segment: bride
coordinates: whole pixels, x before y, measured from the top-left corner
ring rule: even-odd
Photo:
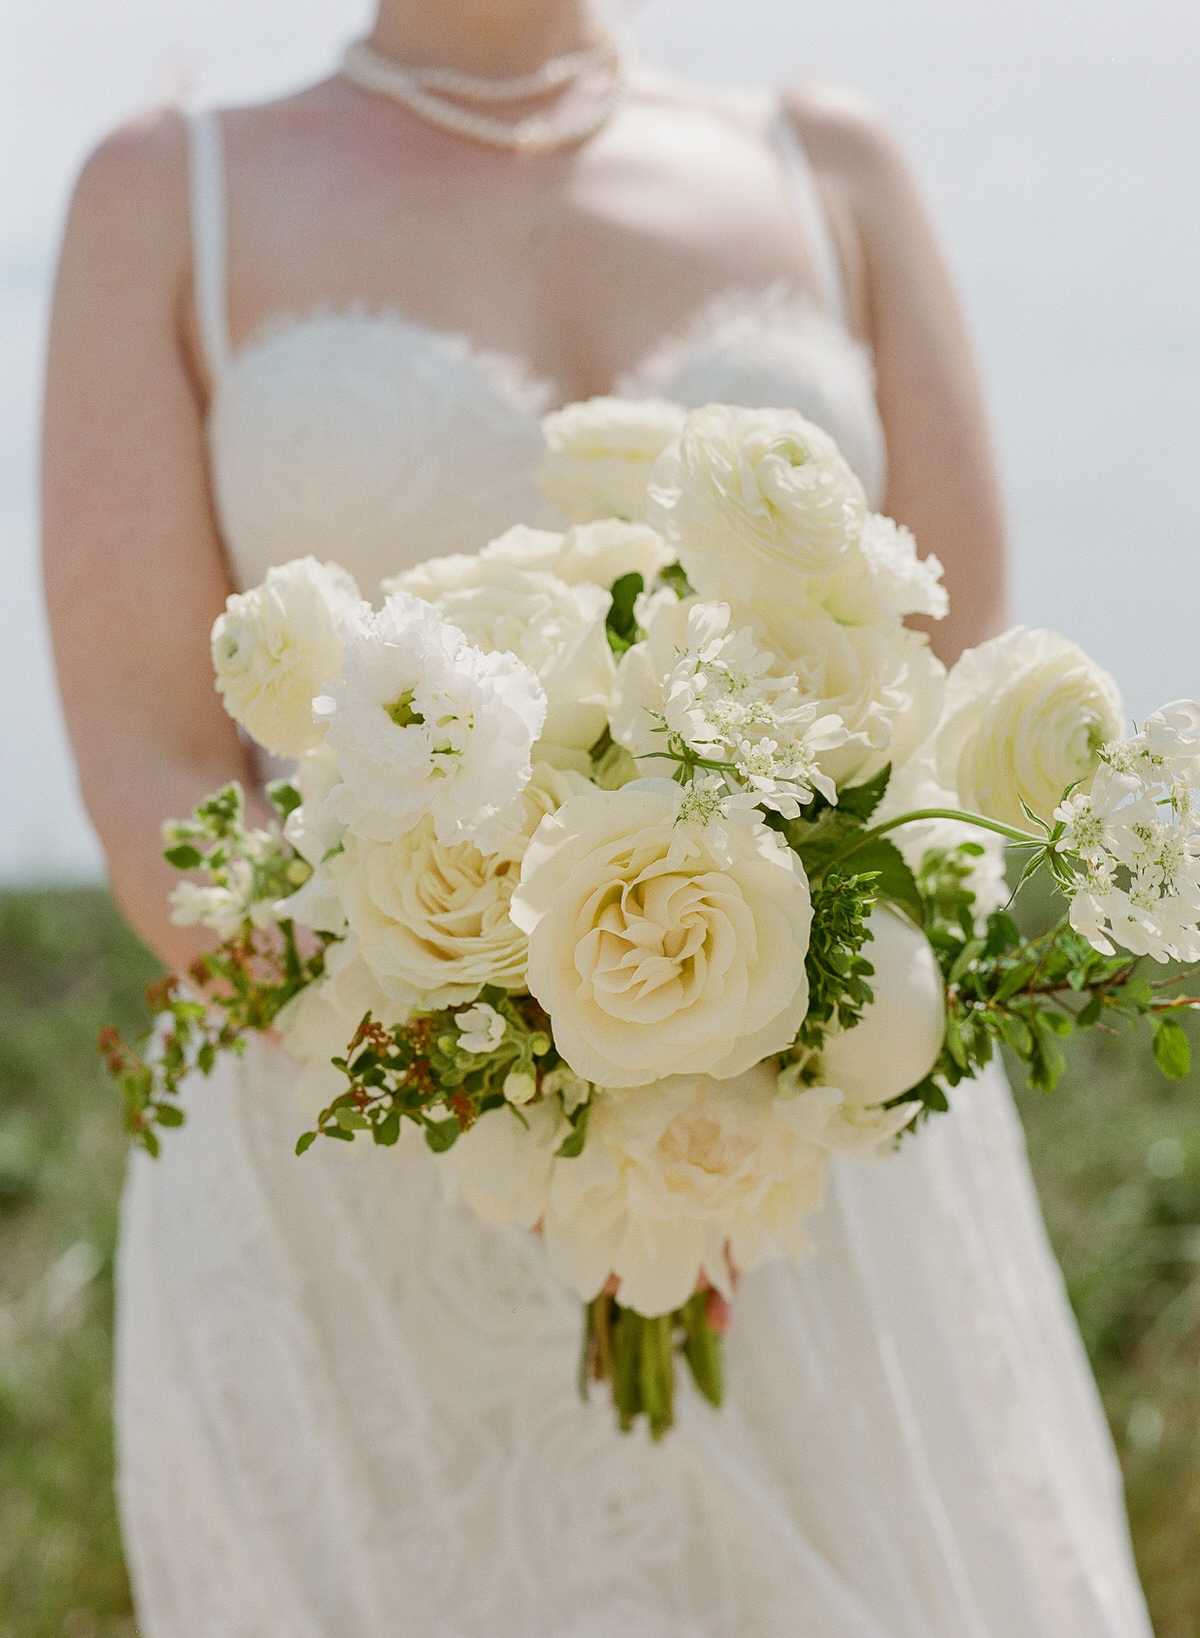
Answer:
[[[970,359],[950,288],[903,166],[870,115],[845,94],[809,87],[761,99],[678,85],[630,64],[579,0],[383,0],[372,35],[330,80],[270,106],[140,120],[103,143],[80,180],[63,250],[50,350],[45,465],[47,577],[65,699],[86,796],[124,913],[166,963],[186,964],[198,947],[168,920],[158,827],[231,778],[256,779],[212,686],[207,633],[229,590],[304,552],[342,562],[365,587],[432,554],[475,549],[513,522],[554,522],[534,483],[542,412],[602,392],[799,407],[835,435],[873,497],[944,561],[956,616],[937,636],[946,659],[1001,625],[1001,549],[996,490]],[[142,1633],[160,1638],[1132,1638],[1150,1631],[1132,1566],[1114,1454],[1035,1204],[1012,1103],[998,1075],[963,1087],[956,1108],[883,1166],[838,1168],[805,1268],[772,1267],[744,1280],[728,1345],[729,1402],[719,1417],[693,1397],[661,1448],[615,1431],[608,1403],[581,1403],[572,1386],[579,1308],[546,1271],[539,1242],[445,1205],[424,1162],[328,1143],[298,1162],[294,1066],[267,1042],[190,1093],[188,1123],[155,1162],[133,1155],[123,1204],[117,1395],[120,1499]]]

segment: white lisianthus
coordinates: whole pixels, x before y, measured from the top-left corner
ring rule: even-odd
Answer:
[[[586,752],[604,732],[615,670],[605,624],[612,596],[600,586],[584,583],[568,586],[554,574],[513,568],[501,562],[463,556],[432,560],[385,583],[390,592],[412,594],[434,605],[469,641],[485,651],[508,651],[538,674],[549,704],[542,734],[547,742]]]
[[[867,509],[863,487],[829,435],[793,410],[750,410],[711,404],[688,415],[678,439],[666,451],[655,468],[650,489],[653,504],[648,517],[675,550],[690,582],[702,596],[732,600],[758,616],[780,605],[793,607],[803,596],[808,577],[834,573],[848,562],[863,532]]]
[[[211,646],[217,686],[229,714],[262,746],[276,756],[296,758],[320,742],[322,730],[313,720],[312,703],[326,682],[340,670],[342,654],[338,633],[339,617],[359,601],[359,590],[350,575],[332,563],[321,564],[310,556],[269,569],[263,582],[251,591],[230,596],[212,631]]]
[[[1021,799],[1043,819],[1049,820],[1068,786],[1089,780],[1098,766],[1101,747],[1118,736],[1124,724],[1124,706],[1113,678],[1074,644],[1053,631],[1018,626],[962,655],[949,675],[942,721],[937,733],[936,754],[939,780],[957,792],[963,805],[1008,825],[1028,829]]]
[[[948,612],[949,596],[942,582],[943,566],[933,553],[920,559],[912,532],[884,515],[869,514],[857,547],[844,568],[826,579],[817,578],[809,583],[808,595],[844,625],[888,625],[908,615],[921,615],[941,620]]]
[[[502,1042],[507,1026],[504,1018],[487,1003],[478,1002],[455,1015],[455,1024],[459,1034],[458,1046],[465,1052],[481,1055],[492,1053]]]
[[[485,1112],[448,1150],[435,1159],[445,1193],[450,1200],[462,1199],[487,1222],[532,1228],[545,1216],[556,1150],[571,1130],[556,1099],[546,1099],[526,1105],[519,1116],[508,1105]]]
[[[418,992],[427,1010],[470,1000],[488,982],[511,988],[524,984],[528,940],[507,913],[528,841],[546,815],[588,786],[581,776],[557,771],[539,761],[528,784],[514,805],[512,827],[497,850],[483,853],[471,841],[440,842],[430,818],[388,843],[348,836],[343,852],[329,862],[328,873],[338,889],[345,917],[380,986]]]
[[[658,532],[645,523],[606,518],[572,527],[562,534],[516,526],[487,545],[480,555],[481,564],[505,564],[509,567],[551,573],[569,586],[584,582],[608,588],[618,579],[630,573],[640,573],[647,588],[674,559],[674,554]]]
[[[314,715],[324,724],[340,780],[327,799],[331,813],[358,836],[380,841],[402,835],[428,814],[441,842],[495,835],[502,815],[530,779],[532,746],[545,721],[546,695],[535,673],[511,653],[482,653],[423,599],[394,593],[377,614],[362,603],[343,620],[344,661],[340,675],[314,703]]]
[[[926,636],[897,624],[846,627],[817,605],[808,604],[791,611],[781,609],[761,618],[767,640],[780,658],[780,667],[797,675],[799,696],[817,704],[821,713],[839,715],[848,734],[844,742],[820,756],[822,769],[841,786],[867,780],[889,763],[895,768],[907,762],[935,730],[941,711],[945,685],[945,668],[933,653]]]
[[[550,1267],[586,1301],[598,1294],[611,1272],[619,1278],[619,1302],[647,1316],[669,1312],[686,1302],[702,1276],[732,1297],[729,1260],[740,1273],[781,1255],[799,1260],[807,1247],[806,1221],[821,1203],[830,1154],[801,1134],[789,1104],[775,1096],[775,1076],[770,1066],[759,1064],[732,1080],[715,1081],[700,1075],[677,1075],[626,1092],[597,1089],[592,1101],[587,1142],[580,1157],[555,1162],[545,1217],[545,1237]]]
[[[543,821],[528,847],[509,914],[529,936],[528,988],[553,1018],[556,1047],[577,1075],[602,1085],[632,1086],[673,1071],[732,1076],[791,1043],[808,1007],[805,963],[811,914],[807,880],[795,854],[750,811],[739,810],[705,827],[679,822],[685,794],[670,780],[638,780],[614,792],[592,792],[572,799]]]
[[[940,1054],[945,1034],[945,1004],[942,974],[926,935],[900,914],[882,903],[871,911],[867,924],[873,936],[862,951],[876,969],[869,983],[874,995],[855,1027],[842,1031],[834,1029],[827,1034],[821,1053],[822,1081],[842,1092],[851,1104],[867,1106],[885,1103],[914,1087],[930,1073]]]
[[[570,521],[583,523],[603,518],[641,519],[645,514],[648,478],[655,461],[681,430],[685,412],[680,406],[660,399],[627,400],[613,397],[600,397],[570,405],[545,417],[542,426],[547,450],[539,481],[546,496]]]

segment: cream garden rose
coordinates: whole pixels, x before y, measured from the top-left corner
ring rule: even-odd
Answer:
[[[539,481],[547,497],[572,523],[611,518],[638,520],[645,515],[648,481],[654,462],[680,431],[686,413],[680,406],[658,398],[631,400],[601,397],[568,406],[545,417],[542,424],[546,453]]]
[[[1124,728],[1124,705],[1114,679],[1077,646],[1053,631],[1018,626],[962,655],[949,675],[943,717],[935,739],[939,781],[956,791],[962,805],[1016,828],[1029,828],[1021,801],[1049,822],[1068,785],[1089,780],[1099,764],[1099,752],[1106,742],[1119,738]]]
[[[212,628],[211,647],[217,686],[229,714],[263,747],[278,757],[297,758],[320,743],[323,729],[313,721],[313,701],[327,681],[338,673],[343,659],[338,627],[339,617],[358,602],[360,593],[352,577],[334,563],[320,563],[310,556],[269,569],[263,582],[251,591],[232,595]]]
[[[587,785],[581,777],[538,763],[517,802],[513,826],[499,849],[485,854],[469,841],[441,843],[428,817],[399,838],[384,842],[348,837],[343,850],[328,866],[346,919],[364,959],[382,990],[419,997],[425,1011],[474,999],[485,983],[517,988],[525,982],[527,938],[509,917],[509,902],[519,879],[523,852],[542,819]]]
[[[647,1316],[670,1312],[686,1301],[702,1277],[731,1297],[730,1261],[740,1273],[781,1255],[799,1260],[807,1246],[806,1220],[822,1203],[829,1151],[804,1137],[791,1105],[776,1096],[773,1069],[760,1063],[734,1079],[717,1081],[701,1075],[673,1075],[641,1088],[594,1093],[585,1148],[577,1159],[556,1161],[550,1179],[544,1229],[550,1267],[586,1301],[597,1295],[611,1273],[618,1277],[620,1302]]]
[[[829,435],[793,410],[750,410],[711,404],[688,415],[677,440],[664,452],[651,477],[649,518],[675,550],[691,584],[702,596],[739,603],[752,614],[803,599],[808,577],[832,574],[848,562],[863,529],[868,510],[863,487]]]
[[[529,845],[509,914],[529,936],[528,988],[553,1018],[556,1046],[575,1073],[598,1084],[629,1087],[675,1071],[731,1076],[792,1042],[807,1009],[806,953],[812,913],[807,880],[795,854],[751,812],[738,811],[705,827],[679,822],[682,789],[669,780],[649,779],[571,799],[540,825]]]

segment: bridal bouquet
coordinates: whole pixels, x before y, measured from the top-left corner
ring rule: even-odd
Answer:
[[[1200,958],[1200,707],[1176,703],[1124,738],[1124,710],[1112,679],[1062,636],[1018,627],[966,654],[948,674],[904,617],[946,613],[940,566],[900,526],[869,512],[862,487],[830,438],[795,412],[595,400],[547,418],[544,487],[572,524],[560,534],[516,526],[474,555],[434,559],[395,576],[374,608],[342,569],[306,558],[272,569],[258,588],[231,598],[212,635],[217,684],[231,717],[295,776],[270,788],[278,822],[251,829],[234,785],[167,830],[167,857],[190,876],[174,890],[174,920],[211,927],[220,943],[185,976],[158,985],[149,1047],[102,1040],[137,1139],[156,1152],[156,1128],[181,1123],[180,1083],[256,1031],[273,1031],[297,1061],[314,1120],[297,1144],[424,1135],[449,1193],[489,1220],[541,1231],[550,1265],[586,1306],[584,1377],[610,1381],[623,1427],[644,1412],[656,1437],[670,1424],[676,1350],[710,1400],[720,1402],[719,1311],[739,1275],[774,1257],[800,1258],[835,1154],[882,1159],[1006,1041],[1040,1087],[1054,1086],[1067,1033],[1120,1016],[1150,1018],[1156,1059],[1170,1076],[1187,1070],[1182,998],[1138,975],[1138,961]],[[1005,913],[1000,837],[1024,848],[1070,900],[1063,923],[1028,941]]]

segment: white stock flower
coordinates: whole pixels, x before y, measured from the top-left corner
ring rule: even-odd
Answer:
[[[686,1301],[702,1276],[731,1297],[729,1261],[743,1273],[774,1257],[802,1258],[807,1245],[806,1222],[822,1202],[829,1152],[801,1134],[789,1104],[776,1097],[773,1069],[760,1063],[731,1081],[681,1074],[623,1092],[597,1088],[592,1101],[587,1141],[580,1157],[555,1161],[545,1216],[545,1237],[550,1267],[586,1301],[597,1295],[611,1272],[619,1278],[619,1301],[648,1316],[672,1311]]]
[[[436,1166],[448,1199],[461,1199],[488,1222],[532,1228],[545,1216],[556,1150],[571,1130],[556,1099],[546,1099],[524,1106],[519,1117],[508,1105],[485,1112],[446,1152],[436,1157]]]
[[[213,931],[222,942],[237,936],[250,912],[245,894],[232,887],[196,883],[188,879],[175,884],[169,895],[170,919],[173,925],[182,927],[201,926]],[[230,868],[230,875],[234,874],[241,862],[237,861]],[[249,866],[244,871],[249,875]]]
[[[650,587],[662,570],[674,561],[674,554],[660,535],[646,523],[625,521],[619,518],[607,518],[571,527],[563,535],[517,525],[487,545],[479,556],[482,563],[550,573],[568,585],[588,583],[609,589],[616,580],[634,571],[642,575],[645,586]]]
[[[686,413],[680,406],[663,400],[600,397],[568,406],[543,418],[542,427],[547,451],[539,480],[545,496],[572,522],[584,523],[601,518],[641,519],[645,513],[649,475],[657,458],[679,433]]]
[[[828,434],[792,410],[750,410],[711,404],[688,415],[678,439],[662,456],[652,476],[650,519],[675,550],[691,584],[705,597],[728,599],[761,616],[780,604],[793,605],[802,597],[809,576],[831,574],[847,563],[863,531],[867,507],[862,486]]]
[[[888,624],[911,614],[940,619],[948,613],[949,596],[941,581],[943,566],[934,554],[920,559],[912,532],[882,514],[868,515],[862,536],[844,568],[826,579],[814,579],[809,585],[808,594],[843,625]]]
[[[1018,626],[962,655],[949,675],[942,721],[937,733],[936,752],[939,780],[957,792],[962,804],[1000,822],[1028,830],[1022,799],[1043,819],[1049,820],[1068,786],[1089,780],[1098,766],[1100,747],[1117,736],[1124,723],[1124,708],[1115,681],[1076,645],[1052,631]]]
[[[592,792],[572,799],[542,823],[528,847],[509,914],[529,936],[528,988],[552,1017],[557,1049],[578,1075],[602,1085],[631,1086],[673,1071],[730,1076],[791,1043],[807,1009],[806,956],[811,913],[807,879],[793,852],[752,813],[736,811],[706,828],[678,822],[684,793],[668,780],[638,780],[615,792]]]
[[[327,798],[331,813],[358,836],[383,841],[403,834],[428,814],[441,842],[494,834],[497,822],[531,777],[531,749],[545,720],[545,693],[535,674],[511,653],[486,654],[473,646],[430,605],[417,597],[393,594],[377,614],[362,604],[343,620],[344,659],[341,674],[314,703],[314,713],[324,725],[341,781]]]
[[[927,937],[902,915],[881,903],[871,911],[867,924],[874,938],[862,950],[876,971],[868,981],[874,996],[853,1028],[828,1032],[821,1053],[822,1081],[842,1092],[849,1103],[866,1107],[887,1102],[912,1088],[928,1075],[941,1053],[945,1032],[945,1004],[942,975]]]
[[[388,990],[397,986],[420,994],[426,1010],[472,999],[485,983],[514,988],[524,983],[528,940],[507,913],[527,844],[545,815],[588,786],[580,776],[556,771],[540,761],[515,805],[512,828],[498,850],[483,853],[470,841],[442,843],[429,818],[389,843],[348,837],[343,852],[329,862],[328,871],[340,894],[344,914],[377,981]]]
[[[385,583],[388,591],[418,596],[432,605],[482,651],[512,653],[539,676],[549,704],[542,733],[547,742],[585,751],[603,734],[615,671],[605,623],[612,597],[605,588],[585,583],[569,586],[552,573],[514,568],[505,563],[473,555],[432,560]]]
[[[340,616],[360,599],[353,579],[333,563],[321,564],[310,556],[269,569],[262,584],[248,592],[230,596],[212,631],[211,646],[217,686],[229,714],[260,744],[276,756],[296,758],[320,742],[321,728],[313,721],[312,704],[324,685],[340,668],[342,656],[337,627]]]
[[[459,1034],[459,1046],[463,1051],[474,1054],[490,1054],[502,1043],[507,1026],[504,1018],[487,1003],[478,1002],[455,1015],[455,1024]]]

